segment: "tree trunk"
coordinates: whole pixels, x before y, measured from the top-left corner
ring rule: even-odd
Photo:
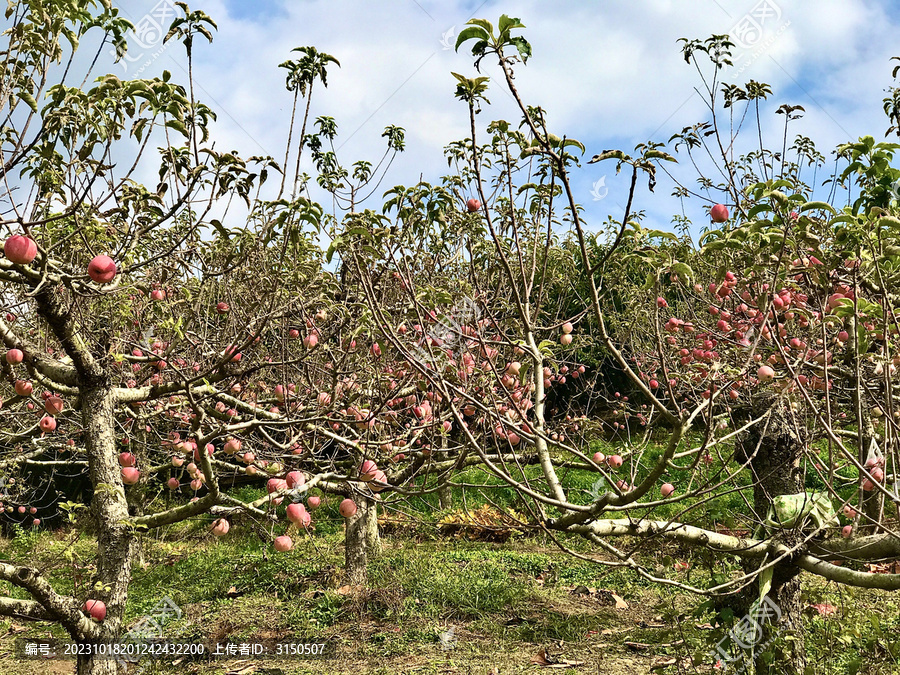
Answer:
[[[445,485],[438,490],[439,504],[440,509],[444,510],[449,509],[452,505],[452,492],[449,486]]]
[[[77,660],[76,675],[117,675],[126,671],[124,670],[119,671],[119,665],[115,659],[101,656],[99,657],[79,656]]]
[[[94,579],[95,587],[88,591],[89,598],[104,600],[107,607],[107,615],[103,623],[105,641],[113,641],[121,637],[126,599],[136,547],[136,537],[126,524],[129,518],[128,507],[122,483],[114,432],[114,398],[108,383],[101,386],[82,389],[82,420],[85,432],[90,477],[94,490],[91,511],[96,523],[98,542],[97,571]],[[79,657],[77,664],[77,675],[105,675],[119,672],[116,660],[105,658]]]
[[[782,399],[774,397],[765,397],[754,401],[752,410],[741,411],[758,416],[771,407],[771,416],[751,429],[736,448],[736,459],[742,463],[752,457],[749,466],[754,485],[754,504],[755,520],[760,522],[765,519],[775,496],[800,493],[803,489],[800,471],[800,462],[806,442],[805,429]],[[800,570],[790,559],[785,559],[773,567],[771,588],[766,595],[777,610],[769,614],[768,620],[759,620],[762,630],[750,653],[741,654],[745,661],[753,661],[756,675],[801,675],[805,667],[804,633],[800,597],[801,585],[799,576]],[[754,602],[759,599],[759,585],[752,584],[742,598],[738,620],[746,616]],[[777,539],[787,545],[802,537],[800,530],[784,530],[774,534]],[[763,655],[774,651],[774,659],[770,661]],[[749,571],[756,569],[751,562],[744,567]]]
[[[363,586],[367,585],[367,569],[371,512],[375,510],[369,507],[369,501],[362,495],[355,493],[351,496],[357,506],[357,512],[345,521],[345,568],[347,584]]]
[[[377,514],[378,516],[378,509],[377,502],[367,500],[365,530],[367,556],[375,556],[381,553],[382,545],[378,527]]]

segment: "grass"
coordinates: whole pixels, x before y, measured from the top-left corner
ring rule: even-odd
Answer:
[[[535,673],[531,660],[541,650],[583,665],[553,671],[579,673],[650,673],[652,666],[675,661],[653,673],[710,672],[708,655],[728,625],[708,629],[718,616],[699,599],[671,587],[651,586],[625,569],[600,565],[565,554],[544,534],[519,534],[502,543],[442,534],[440,520],[458,512],[463,497],[457,490],[452,511],[439,511],[434,494],[407,507],[408,526],[386,529],[381,553],[370,560],[367,589],[344,587],[342,523],[333,500],[315,515],[316,534],[296,537],[293,551],[278,555],[248,522],[236,520],[228,536],[218,541],[206,532],[206,521],[169,527],[143,539],[143,563],[135,566],[125,620],[129,626],[152,610],[161,597],[170,597],[183,611],[181,618],[165,625],[166,637],[186,641],[327,640],[332,649],[327,659],[260,661],[258,671],[294,675],[305,673]],[[805,619],[808,655],[815,675],[900,673],[900,604],[892,593],[833,587],[807,575],[804,579],[804,603],[833,605],[834,613],[825,617],[810,609]],[[20,531],[0,542],[0,559],[39,567],[59,590],[85,595],[96,543],[71,528],[60,532]],[[655,574],[701,586],[723,580],[737,571],[737,562],[654,542],[637,549],[636,558]],[[14,637],[52,634],[64,638],[60,629],[8,620],[0,623],[0,673],[15,675],[70,672],[72,663],[16,661],[9,653]],[[732,514],[745,510],[740,492],[714,505],[692,500],[654,510],[653,518],[669,518],[686,507],[695,507],[691,519],[709,524],[740,525]],[[466,493],[466,506],[472,511],[488,501],[500,508],[525,512],[519,497],[491,475],[473,467],[460,480],[494,487]],[[155,661],[144,674],[221,673],[241,665],[234,661]],[[588,495],[598,476],[591,471],[567,470],[565,484]],[[564,538],[565,544],[581,554],[597,552],[582,539]],[[244,487],[239,496],[250,501],[262,491]],[[0,592],[24,598],[20,591],[0,582]],[[537,467],[527,467],[528,479],[541,480]],[[662,450],[650,445],[644,464]],[[674,571],[675,561],[690,563],[687,571]],[[624,600],[628,608],[617,608],[612,593]],[[624,548],[637,542],[617,541]]]

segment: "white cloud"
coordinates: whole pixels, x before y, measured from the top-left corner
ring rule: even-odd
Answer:
[[[291,48],[311,44],[341,60],[341,68],[329,68],[329,88],[316,87],[311,114],[334,116],[339,124],[342,161],[377,160],[383,152],[382,128],[391,123],[407,128],[407,152],[393,164],[386,185],[436,179],[447,169],[441,148],[467,132],[466,106],[455,99],[452,71],[475,74],[468,48],[446,51],[439,40],[450,29],[457,35],[472,12],[495,23],[501,12],[520,17],[527,26],[524,34],[534,47],[534,58],[517,70],[516,84],[526,102],[544,107],[555,130],[586,142],[589,156],[611,146],[630,151],[638,141],[665,140],[683,127],[705,117],[703,103],[691,91],[702,84],[693,68],[684,62],[677,40],[727,32],[757,6],[756,2],[704,0],[688,3],[660,0],[637,3],[621,0],[598,3],[563,0],[551,3],[529,0],[477,3],[400,0],[373,4],[355,0],[281,2],[281,11],[271,11],[272,0],[258,16],[246,2],[234,16],[238,0],[194,0],[192,8],[207,11],[220,25],[214,44],[196,46],[196,78],[202,97],[216,100],[221,111],[215,133],[221,147],[233,147],[249,155],[266,151],[282,159],[291,103],[278,63],[291,57]],[[751,78],[769,83],[775,92],[763,126],[769,145],[780,144],[783,117],[772,114],[781,102],[803,105],[807,113],[791,130],[812,137],[826,154],[835,144],[864,133],[880,136],[887,125],[880,110],[884,87],[889,84],[891,38],[899,23],[881,4],[859,0],[826,0],[812,4],[795,0],[775,0],[781,17],[766,20],[762,43],[767,45],[739,75],[742,82]],[[624,181],[611,166],[588,166],[576,176],[580,197],[596,223],[611,210],[618,216]],[[494,105],[478,117],[482,127],[492,119],[519,120],[509,96],[502,91],[498,68],[486,60],[484,71],[492,77],[489,97]],[[640,206],[647,209],[658,224],[665,224],[680,206],[668,196],[671,187],[662,179],[655,198],[644,193]],[[594,203],[590,195],[591,183],[608,173],[609,198]],[[160,57],[159,65],[183,76],[170,62],[185,60],[177,44]],[[129,0],[122,5],[134,19],[153,4]],[[701,213],[699,202],[692,206],[694,217]]]

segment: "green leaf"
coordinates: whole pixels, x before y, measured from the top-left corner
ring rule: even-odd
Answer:
[[[463,43],[471,39],[477,39],[485,41],[489,39],[489,34],[483,29],[476,26],[471,26],[462,30],[457,37],[455,48],[457,52],[462,43]]]
[[[32,109],[35,114],[39,112],[38,105],[36,101],[32,95],[28,92],[24,90],[20,90],[18,93],[18,97],[24,102]]]
[[[811,202],[807,202],[798,207],[798,212],[804,212],[810,210],[823,210],[832,213],[836,213],[836,210],[828,203],[820,201],[813,201]]]
[[[752,220],[760,213],[769,211],[773,210],[771,204],[767,203],[759,203],[751,208],[748,212],[748,218]]]
[[[500,18],[498,24],[498,29],[501,34],[507,33],[514,28],[525,28],[518,18],[511,18],[504,14]]]
[[[173,119],[166,122],[165,126],[173,129],[179,132],[186,137],[190,136],[185,126],[182,122],[178,120]]]
[[[606,150],[596,155],[588,162],[590,164],[602,161],[607,159],[614,158],[620,160],[624,160],[625,156],[624,152],[620,150]]]
[[[671,268],[673,272],[687,279],[693,279],[694,275],[693,271],[691,267],[685,263],[681,262],[676,262]]]

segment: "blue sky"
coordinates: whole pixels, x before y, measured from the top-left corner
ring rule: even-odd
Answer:
[[[685,126],[706,118],[702,103],[692,90],[702,83],[680,55],[678,37],[702,38],[756,22],[759,34],[746,33],[726,80],[742,84],[751,79],[770,83],[774,92],[762,129],[769,146],[780,145],[783,117],[773,113],[780,103],[801,104],[807,112],[791,131],[811,137],[827,157],[835,145],[868,133],[880,139],[888,125],[880,106],[886,88],[891,85],[889,57],[900,55],[895,39],[900,21],[890,2],[851,0],[763,0],[705,0],[511,1],[391,0],[375,3],[352,0],[195,0],[189,4],[210,14],[220,26],[212,45],[197,45],[196,81],[200,96],[220,113],[214,132],[218,147],[283,158],[291,98],[277,64],[289,58],[291,48],[309,44],[338,58],[342,67],[329,69],[329,87],[317,89],[310,113],[335,117],[339,126],[342,162],[380,158],[384,146],[380,134],[388,123],[406,128],[408,150],[395,161],[383,187],[436,179],[448,169],[441,148],[466,134],[466,107],[454,99],[451,71],[475,75],[470,54],[446,48],[472,15],[494,21],[503,13],[518,17],[528,26],[524,33],[534,48],[534,58],[518,70],[517,85],[528,103],[546,108],[554,133],[580,139],[587,146],[586,160],[601,150],[615,147],[630,152],[637,143],[649,140],[664,141]],[[575,188],[592,224],[620,215],[627,188],[626,175],[615,176],[614,165],[585,165],[574,173]],[[175,43],[153,58],[158,46],[146,49],[147,60],[126,64],[101,63],[100,67],[128,76],[147,61],[141,76],[151,77],[166,69],[183,79],[184,53]],[[670,195],[672,184],[663,177],[654,195],[641,189],[638,206],[647,210],[649,226],[666,227],[681,207]],[[497,69],[489,64],[491,107],[479,116],[483,126],[493,119],[519,120],[508,96],[501,91]],[[160,0],[124,0],[116,4],[135,23],[158,7]],[[694,199],[687,214],[698,223],[705,222],[702,203]],[[603,178],[608,194],[592,188]],[[380,208],[375,200],[365,206]]]

